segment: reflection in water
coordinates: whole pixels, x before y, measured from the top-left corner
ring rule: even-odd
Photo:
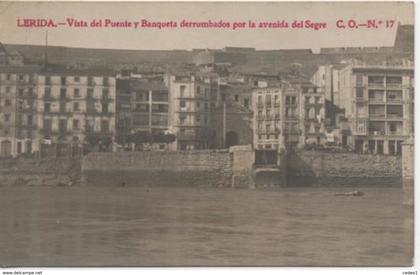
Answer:
[[[278,265],[282,266],[311,265],[376,265],[411,265],[410,248],[412,226],[407,226],[407,207],[402,205],[401,187],[368,187],[359,189],[366,194],[362,197],[340,197],[333,194],[353,190],[348,188],[289,188],[269,191],[185,188],[154,188],[149,192],[140,187],[113,188],[61,187],[3,187],[0,196],[0,218],[2,228],[0,232],[0,258],[3,266],[97,266],[216,265]]]

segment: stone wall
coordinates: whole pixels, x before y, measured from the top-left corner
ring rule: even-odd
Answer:
[[[231,177],[232,173],[231,164],[231,158],[228,150],[216,150],[212,151],[176,151],[178,152],[158,151],[123,152],[109,153],[92,153],[85,156],[82,162],[82,184],[87,185],[118,185],[122,186],[129,185],[169,185],[173,186],[178,185],[210,186],[231,184]]]
[[[39,185],[56,186],[60,185],[67,186],[78,184],[80,180],[81,160],[77,158],[65,158],[43,159],[30,159],[21,158],[17,159],[4,159],[0,161],[0,186],[15,185]]]
[[[385,184],[390,184],[401,183],[401,175],[402,171],[401,164],[401,157],[385,155],[364,155],[352,153],[343,153],[316,151],[301,150],[299,151],[288,153],[288,185],[311,184],[372,184],[376,183]]]

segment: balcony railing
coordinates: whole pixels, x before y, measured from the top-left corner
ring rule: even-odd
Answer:
[[[391,89],[396,88],[401,89],[402,87],[402,83],[386,83],[386,87],[389,89],[390,87]]]
[[[369,98],[368,102],[371,103],[377,103],[381,104],[386,102],[385,101],[384,98]]]
[[[385,83],[370,82],[369,84],[368,82],[368,87],[371,88],[376,88],[383,89],[385,87],[384,84]]]
[[[385,134],[385,130],[381,129],[383,130],[369,129],[369,135],[378,136],[386,135]]]
[[[374,119],[384,119],[385,117],[385,113],[380,114],[376,113],[370,113],[369,116],[369,118]]]
[[[196,135],[192,133],[183,133],[179,132],[177,135],[177,139],[180,140],[194,140],[196,139]]]
[[[387,103],[400,104],[404,103],[403,102],[403,99],[401,98],[388,98],[387,101]]]
[[[265,105],[261,102],[257,102],[257,107],[259,108],[263,108],[264,106]]]
[[[388,131],[388,133],[386,134],[393,136],[400,136],[404,135],[404,132],[402,131]]]

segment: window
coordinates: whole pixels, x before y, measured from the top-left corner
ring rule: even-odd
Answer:
[[[222,101],[225,101],[226,99],[226,95],[224,93],[220,96],[222,97]]]
[[[9,94],[11,89],[8,85],[6,88],[6,93]]]
[[[209,109],[208,108],[208,103],[205,103],[204,106],[205,110]]]
[[[6,80],[10,80],[11,78],[11,74],[6,74]]]
[[[186,106],[186,102],[182,100],[180,102],[180,106],[181,108],[185,108]]]
[[[78,89],[74,89],[74,97],[80,97],[80,90]]]
[[[87,98],[93,98],[94,91],[93,88],[88,88],[87,91]]]
[[[48,113],[49,112],[51,111],[51,107],[50,103],[45,103],[44,106],[44,112]]]
[[[78,130],[80,125],[79,124],[79,120],[77,119],[73,119],[73,129]]]
[[[11,106],[11,100],[9,99],[5,99],[5,106]]]
[[[237,103],[239,100],[239,95],[235,95],[234,98]]]
[[[49,76],[45,76],[45,83],[46,85],[50,85],[51,83],[51,77]]]
[[[65,85],[66,83],[66,77],[65,76],[61,76],[61,85]]]
[[[66,97],[66,92],[67,92],[66,88],[61,88],[60,91],[60,99],[65,99]]]
[[[109,89],[103,89],[102,92],[102,96],[104,99],[108,99],[109,95]]]
[[[102,106],[102,111],[104,114],[108,113],[109,109],[108,111],[108,104],[107,103],[103,103]]]
[[[102,133],[106,133],[109,132],[109,122],[106,120],[102,120],[101,123],[101,131]]]
[[[59,108],[62,113],[66,112],[66,103],[64,102],[60,102]]]
[[[76,101],[73,105],[73,111],[79,111],[79,103],[77,102]]]
[[[33,122],[33,116],[32,115],[28,115],[27,118],[27,125],[32,126]]]
[[[18,77],[20,81],[23,81],[24,79],[24,75],[19,75]]]
[[[197,86],[196,92],[197,90],[197,95],[201,95],[201,87],[199,86]]]
[[[363,88],[356,88],[356,97],[358,98],[362,98],[364,97],[364,93]]]
[[[180,96],[183,97],[185,96],[185,92],[186,86],[185,85],[181,85],[180,88]]]
[[[184,116],[180,116],[179,120],[180,122],[180,124],[185,124],[186,120],[186,117]]]
[[[5,121],[8,122],[9,122],[10,118],[10,114],[5,114],[4,117]]]
[[[52,127],[52,123],[50,119],[45,119],[43,122],[43,129],[47,131],[51,131]]]
[[[65,133],[67,129],[67,120],[63,119],[60,119],[59,122],[59,129],[60,133]]]
[[[44,92],[44,96],[47,98],[50,98],[51,96],[51,88],[45,88]]]
[[[80,82],[80,77],[76,77],[78,76],[74,77],[74,82]]]
[[[248,108],[249,106],[249,100],[250,99],[246,98],[244,100],[244,106]]]
[[[24,89],[23,88],[19,88],[18,93],[19,97],[22,97],[24,93]]]
[[[397,127],[396,123],[390,123],[390,132],[392,133],[396,132],[397,128]]]
[[[201,118],[200,115],[197,115],[196,118],[196,122],[199,123],[201,122]]]
[[[200,102],[197,102],[196,104],[197,108],[200,108],[201,106]]]
[[[104,86],[108,86],[109,84],[109,78],[108,77],[104,77],[103,80],[103,84]]]
[[[21,142],[17,142],[17,153],[20,154],[22,153],[22,143]]]

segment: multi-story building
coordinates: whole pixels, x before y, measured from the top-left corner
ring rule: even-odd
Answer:
[[[350,65],[339,71],[339,99],[336,104],[345,110],[345,116],[350,123],[351,135],[346,143],[357,152],[368,152],[378,154],[401,154],[401,143],[414,132],[414,71],[412,66],[374,66]]]
[[[196,149],[207,148],[214,134],[210,128],[211,110],[214,105],[217,98],[213,93],[218,90],[212,89],[212,80],[201,77],[186,73],[188,74],[169,74],[164,78],[169,91],[169,120],[170,130],[175,134],[177,138],[173,149],[180,150],[192,150]]]
[[[38,75],[37,97],[38,103],[37,110],[38,112],[37,123],[40,129],[39,134],[39,139],[43,141],[41,145],[47,153],[53,146],[55,152],[59,155],[68,153],[75,144],[79,144],[86,143],[92,145],[99,145],[107,147],[111,144],[115,131],[115,78],[110,74],[71,70],[61,70],[55,69],[50,71],[44,70]]]
[[[132,121],[132,131],[146,131],[151,133],[160,132],[165,132],[168,128],[168,90],[163,81],[158,80],[138,79],[134,79],[130,81],[131,99]]]
[[[285,115],[284,94],[281,85],[273,87],[255,88],[253,92],[253,100],[252,98],[254,113],[253,125],[254,135],[253,139],[254,143],[254,148],[258,150],[278,150],[285,147],[285,138],[283,134],[285,122]]]
[[[253,101],[254,119],[254,147],[258,150],[278,150],[282,148],[292,149],[310,143],[323,143],[325,138],[324,120],[325,116],[325,104],[324,95],[318,87],[308,82],[301,81],[292,83],[282,81],[279,85],[256,88],[254,89],[252,103]]]
[[[40,68],[37,66],[14,66],[6,65],[0,67],[0,156],[4,157],[9,156],[15,156],[22,153],[31,153],[35,150],[38,150],[38,144],[35,139],[37,129],[36,124],[37,115],[36,106],[37,74]]]
[[[301,104],[300,109],[302,122],[301,129],[301,139],[300,144],[323,144],[325,141],[325,108],[326,104],[325,95],[323,89],[315,85],[308,81],[304,81],[299,83],[294,86],[299,90],[300,94]]]

